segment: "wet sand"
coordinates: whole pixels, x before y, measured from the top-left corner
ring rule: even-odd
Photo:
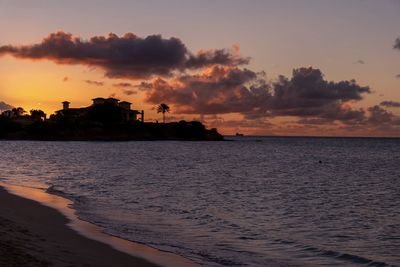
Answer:
[[[87,267],[92,266],[157,266],[161,265],[170,266],[189,266],[193,264],[188,260],[184,259],[180,262],[179,256],[170,253],[160,252],[154,249],[100,233],[93,233],[97,231],[88,223],[82,222],[83,227],[72,224],[70,219],[58,210],[41,204],[33,200],[14,195],[14,189],[12,195],[0,186],[0,266],[81,266]],[[127,251],[138,249],[139,253],[146,254],[150,259],[152,252],[154,255],[154,263],[118,250],[111,246],[118,247],[118,244]],[[101,238],[88,238],[76,232],[85,228],[89,229],[87,236],[96,236]],[[101,240],[102,234],[112,241],[111,245],[93,239]]]

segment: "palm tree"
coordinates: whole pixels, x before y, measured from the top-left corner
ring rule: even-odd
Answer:
[[[163,113],[163,123],[165,123],[165,113],[170,111],[170,107],[167,104],[164,103],[160,104],[157,108],[157,113]]]
[[[21,107],[16,107],[18,108],[13,108],[12,110],[13,116],[18,117],[19,117],[26,113],[26,111]]]
[[[31,119],[32,118],[36,120],[39,120],[44,121],[46,118],[46,113],[45,115],[44,111],[40,110],[36,110],[32,109],[33,110],[30,110]]]

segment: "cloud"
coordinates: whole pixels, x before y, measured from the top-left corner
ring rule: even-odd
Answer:
[[[122,90],[122,93],[129,96],[132,95],[136,95],[138,92],[136,90],[130,89],[132,88],[136,88],[139,86],[126,82],[119,82],[121,83],[117,83],[113,84],[113,86],[118,88]]]
[[[400,37],[395,40],[394,49],[396,49],[400,50]],[[395,76],[397,77],[395,78],[400,78],[400,74],[399,74]]]
[[[269,91],[264,88],[266,84],[262,82],[259,84],[258,74],[248,69],[244,69],[215,66],[201,74],[193,75],[183,75],[178,77],[171,81],[167,81],[159,78],[154,81],[151,84],[147,83],[143,86],[147,87],[146,98],[147,102],[154,104],[165,102],[175,105],[176,112],[187,114],[202,114],[233,113],[238,112],[242,113],[249,112],[258,107],[270,97]]]
[[[394,49],[399,49],[400,51],[400,37],[395,40]]]
[[[146,91],[153,88],[153,84],[150,82],[146,82],[142,81],[139,85],[135,86],[140,90],[143,91]]]
[[[400,102],[392,101],[384,101],[380,103],[380,105],[388,108],[400,108]]]
[[[347,121],[340,121],[342,122],[341,126],[333,121],[325,120],[317,121],[320,119],[302,119],[296,122],[300,124],[302,123],[308,126],[313,125],[320,127],[319,130],[323,130],[323,128],[328,128],[333,126],[332,131],[339,131],[339,134],[351,135],[370,136],[399,136],[400,128],[400,118],[391,112],[386,110],[380,106],[376,105],[368,108],[363,112],[363,116],[358,118],[357,120]]]
[[[49,60],[59,64],[80,64],[92,67],[98,67],[104,70],[107,77],[112,78],[145,79],[154,75],[167,77],[171,75],[176,71],[181,72],[187,69],[198,69],[217,64],[232,66],[248,63],[249,59],[241,58],[238,53],[238,49],[228,50],[224,49],[208,50],[202,50],[196,54],[191,53],[180,39],[176,38],[163,39],[161,35],[151,35],[144,38],[139,37],[132,33],[127,33],[120,37],[111,33],[107,36],[94,36],[88,40],[84,40],[69,33],[60,31],[51,34],[43,39],[40,43],[29,45],[16,46],[12,45],[0,46],[0,56],[5,55],[10,55],[20,59],[43,60]]]
[[[125,89],[124,91],[123,89],[123,92],[124,94],[129,96],[130,95],[136,95],[138,92],[134,90]]]
[[[322,118],[302,118],[302,119],[295,121],[295,123],[307,125],[319,125],[330,124],[334,123],[334,121],[330,119]]]
[[[400,117],[396,116],[391,112],[386,110],[380,106],[376,105],[367,109],[365,116],[363,120],[356,123],[350,124],[346,124],[340,129],[347,133],[352,133],[352,135],[358,133],[358,135],[381,136],[399,136],[400,128]]]
[[[246,65],[250,62],[250,58],[245,58],[241,57],[239,52],[240,50],[238,46],[234,46],[234,48],[230,50],[224,49],[201,50],[195,55],[190,55],[188,60],[185,65],[189,68],[200,68],[208,66],[216,65],[233,66]]]
[[[96,86],[104,86],[104,82],[95,81],[91,80],[84,80],[85,83]]]
[[[364,61],[360,59],[361,60],[357,60],[355,63],[355,64],[359,64],[364,65],[365,63],[365,61]]]
[[[263,73],[256,73],[248,69],[244,69],[214,66],[201,74],[195,75],[183,75],[169,81],[158,78],[151,83],[146,83],[146,101],[152,104],[166,102],[175,106],[174,110],[178,113],[189,114],[216,114],[239,113],[252,120],[265,117],[283,116],[312,117],[330,120],[350,121],[363,120],[365,111],[359,109],[352,109],[351,103],[361,100],[363,95],[371,92],[369,88],[358,85],[354,80],[335,82],[326,81],[320,69],[306,68],[294,69],[292,78],[281,76],[274,84],[266,81]]]
[[[363,115],[363,110],[356,110],[351,107],[351,102],[359,101],[363,98],[363,94],[367,94],[371,93],[370,88],[358,85],[355,80],[334,82],[325,80],[323,74],[319,69],[307,68],[294,69],[291,80],[281,75],[278,80],[273,85],[273,97],[269,99],[268,106],[272,115],[279,116],[283,116],[316,117],[343,121],[360,119]]]
[[[13,106],[2,101],[0,101],[0,111],[10,110],[10,109],[14,108]]]
[[[128,88],[133,87],[135,86],[130,83],[126,82],[120,82],[122,83],[116,83],[112,85],[115,87],[124,88]]]
[[[232,119],[226,120],[216,117],[218,118],[212,119],[207,119],[205,120],[210,127],[218,128],[222,127],[226,128],[233,128],[238,130],[241,128],[260,128],[260,127],[265,129],[274,127],[275,125],[267,120],[268,119],[260,118],[255,120],[237,119]]]
[[[374,106],[367,109],[370,113],[370,117],[368,119],[369,122],[375,124],[383,124],[392,121],[394,115],[381,107],[377,105]]]

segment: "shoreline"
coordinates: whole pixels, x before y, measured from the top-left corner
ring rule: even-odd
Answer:
[[[102,228],[77,218],[75,210],[70,207],[72,201],[59,196],[47,193],[42,190],[28,187],[12,185],[0,182],[0,234],[0,263],[4,266],[143,266],[147,267],[164,266],[180,266],[185,267],[200,266],[194,262],[181,256],[168,252],[161,251],[146,245],[129,241],[104,233]]]

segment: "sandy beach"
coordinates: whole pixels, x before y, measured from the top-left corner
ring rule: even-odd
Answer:
[[[150,266],[158,266],[141,259],[136,258],[116,250],[107,245],[84,237],[78,234],[67,226],[68,220],[58,211],[27,199],[10,194],[4,189],[0,187],[0,260],[1,266]]]
[[[185,266],[191,263],[182,258],[182,264],[175,262],[180,256],[163,252],[154,252],[157,250],[100,233],[95,233],[94,228],[85,222],[81,222],[83,226],[79,227],[58,210],[41,204],[35,201],[14,194],[21,194],[20,190],[26,190],[16,187],[12,188],[13,195],[0,186],[0,265],[5,267],[12,266],[105,266],[157,266],[164,261],[166,266],[175,264]],[[117,246],[118,242],[128,253],[130,249],[129,244],[151,258],[154,253],[154,263],[144,259],[130,255],[114,248],[110,245]],[[58,197],[47,194],[34,189],[27,189],[32,193],[28,198],[36,198],[46,196],[53,200],[49,205],[60,205]],[[92,239],[101,240],[101,235],[107,236],[111,241],[111,245],[97,241]],[[88,231],[86,235],[95,237],[90,239],[76,232],[86,227]],[[77,228],[75,232],[72,228]]]

